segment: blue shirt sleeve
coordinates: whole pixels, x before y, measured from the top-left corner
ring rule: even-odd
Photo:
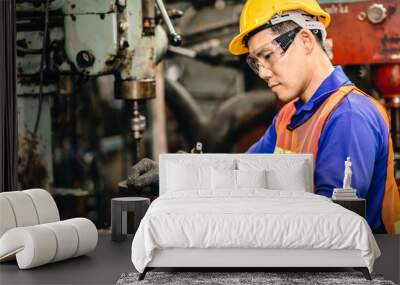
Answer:
[[[367,201],[366,218],[373,231],[379,231],[383,226],[381,215],[381,206],[384,193],[386,176],[386,169],[388,153],[388,141],[389,131],[383,119],[371,102],[366,97],[349,94],[328,120],[320,137],[318,144],[318,151],[316,165],[314,172],[315,193],[329,197],[331,197],[334,188],[341,188],[343,183],[344,169],[344,162],[347,156],[351,156],[352,166],[352,177],[351,186],[356,189],[358,197],[365,198]]]
[[[248,153],[273,153],[275,148],[277,135],[276,134],[275,123],[277,115],[273,119],[271,124],[262,137],[245,152]]]
[[[334,115],[330,118],[325,126],[318,143],[318,151],[316,165],[314,173],[315,193],[329,197],[332,197],[333,188],[341,188],[343,183],[344,169],[344,162],[347,156],[351,157],[352,165],[352,178],[351,187],[358,189],[357,193],[359,197],[366,197],[372,178],[376,156],[379,151],[379,138],[371,125],[361,115],[350,110],[347,110]]]

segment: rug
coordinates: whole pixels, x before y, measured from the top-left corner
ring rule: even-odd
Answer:
[[[139,273],[130,273],[122,274],[116,284],[119,285],[132,285],[161,284],[181,285],[192,284],[235,285],[257,284],[276,285],[318,284],[331,285],[349,285],[368,284],[391,285],[395,285],[394,282],[386,280],[380,275],[371,274],[373,281],[366,280],[361,272],[155,272],[149,271],[144,280],[138,281]]]

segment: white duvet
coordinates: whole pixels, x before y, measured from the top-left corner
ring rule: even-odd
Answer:
[[[354,213],[332,202],[326,197],[305,192],[249,189],[231,192],[220,192],[218,196],[193,191],[175,192],[164,194],[153,202],[141,222],[132,244],[132,261],[136,269],[141,273],[152,258],[155,249],[176,248],[264,248],[339,249],[358,249],[371,273],[374,261],[381,254],[366,220]]]

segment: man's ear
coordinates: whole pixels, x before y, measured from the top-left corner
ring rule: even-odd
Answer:
[[[301,44],[305,50],[307,55],[311,54],[314,49],[316,46],[316,40],[313,34],[310,30],[306,29],[302,29],[299,33],[299,37]]]

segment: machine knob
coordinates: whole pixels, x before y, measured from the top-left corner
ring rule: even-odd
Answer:
[[[387,16],[387,10],[382,4],[378,4],[376,3],[368,7],[367,12],[367,17],[369,21],[375,24],[381,23]]]
[[[182,39],[180,35],[176,33],[170,33],[169,36],[170,44],[173,46],[180,46],[182,42]]]
[[[162,0],[156,0],[156,3],[167,26],[169,31],[169,36],[170,44],[173,46],[180,46],[182,42],[182,38],[181,37],[175,30],[173,26],[170,18],[164,4]]]
[[[92,66],[94,63],[95,62],[95,58],[93,54],[89,51],[84,50],[82,51],[81,51],[77,54],[76,59],[78,66],[82,68],[86,68]]]

